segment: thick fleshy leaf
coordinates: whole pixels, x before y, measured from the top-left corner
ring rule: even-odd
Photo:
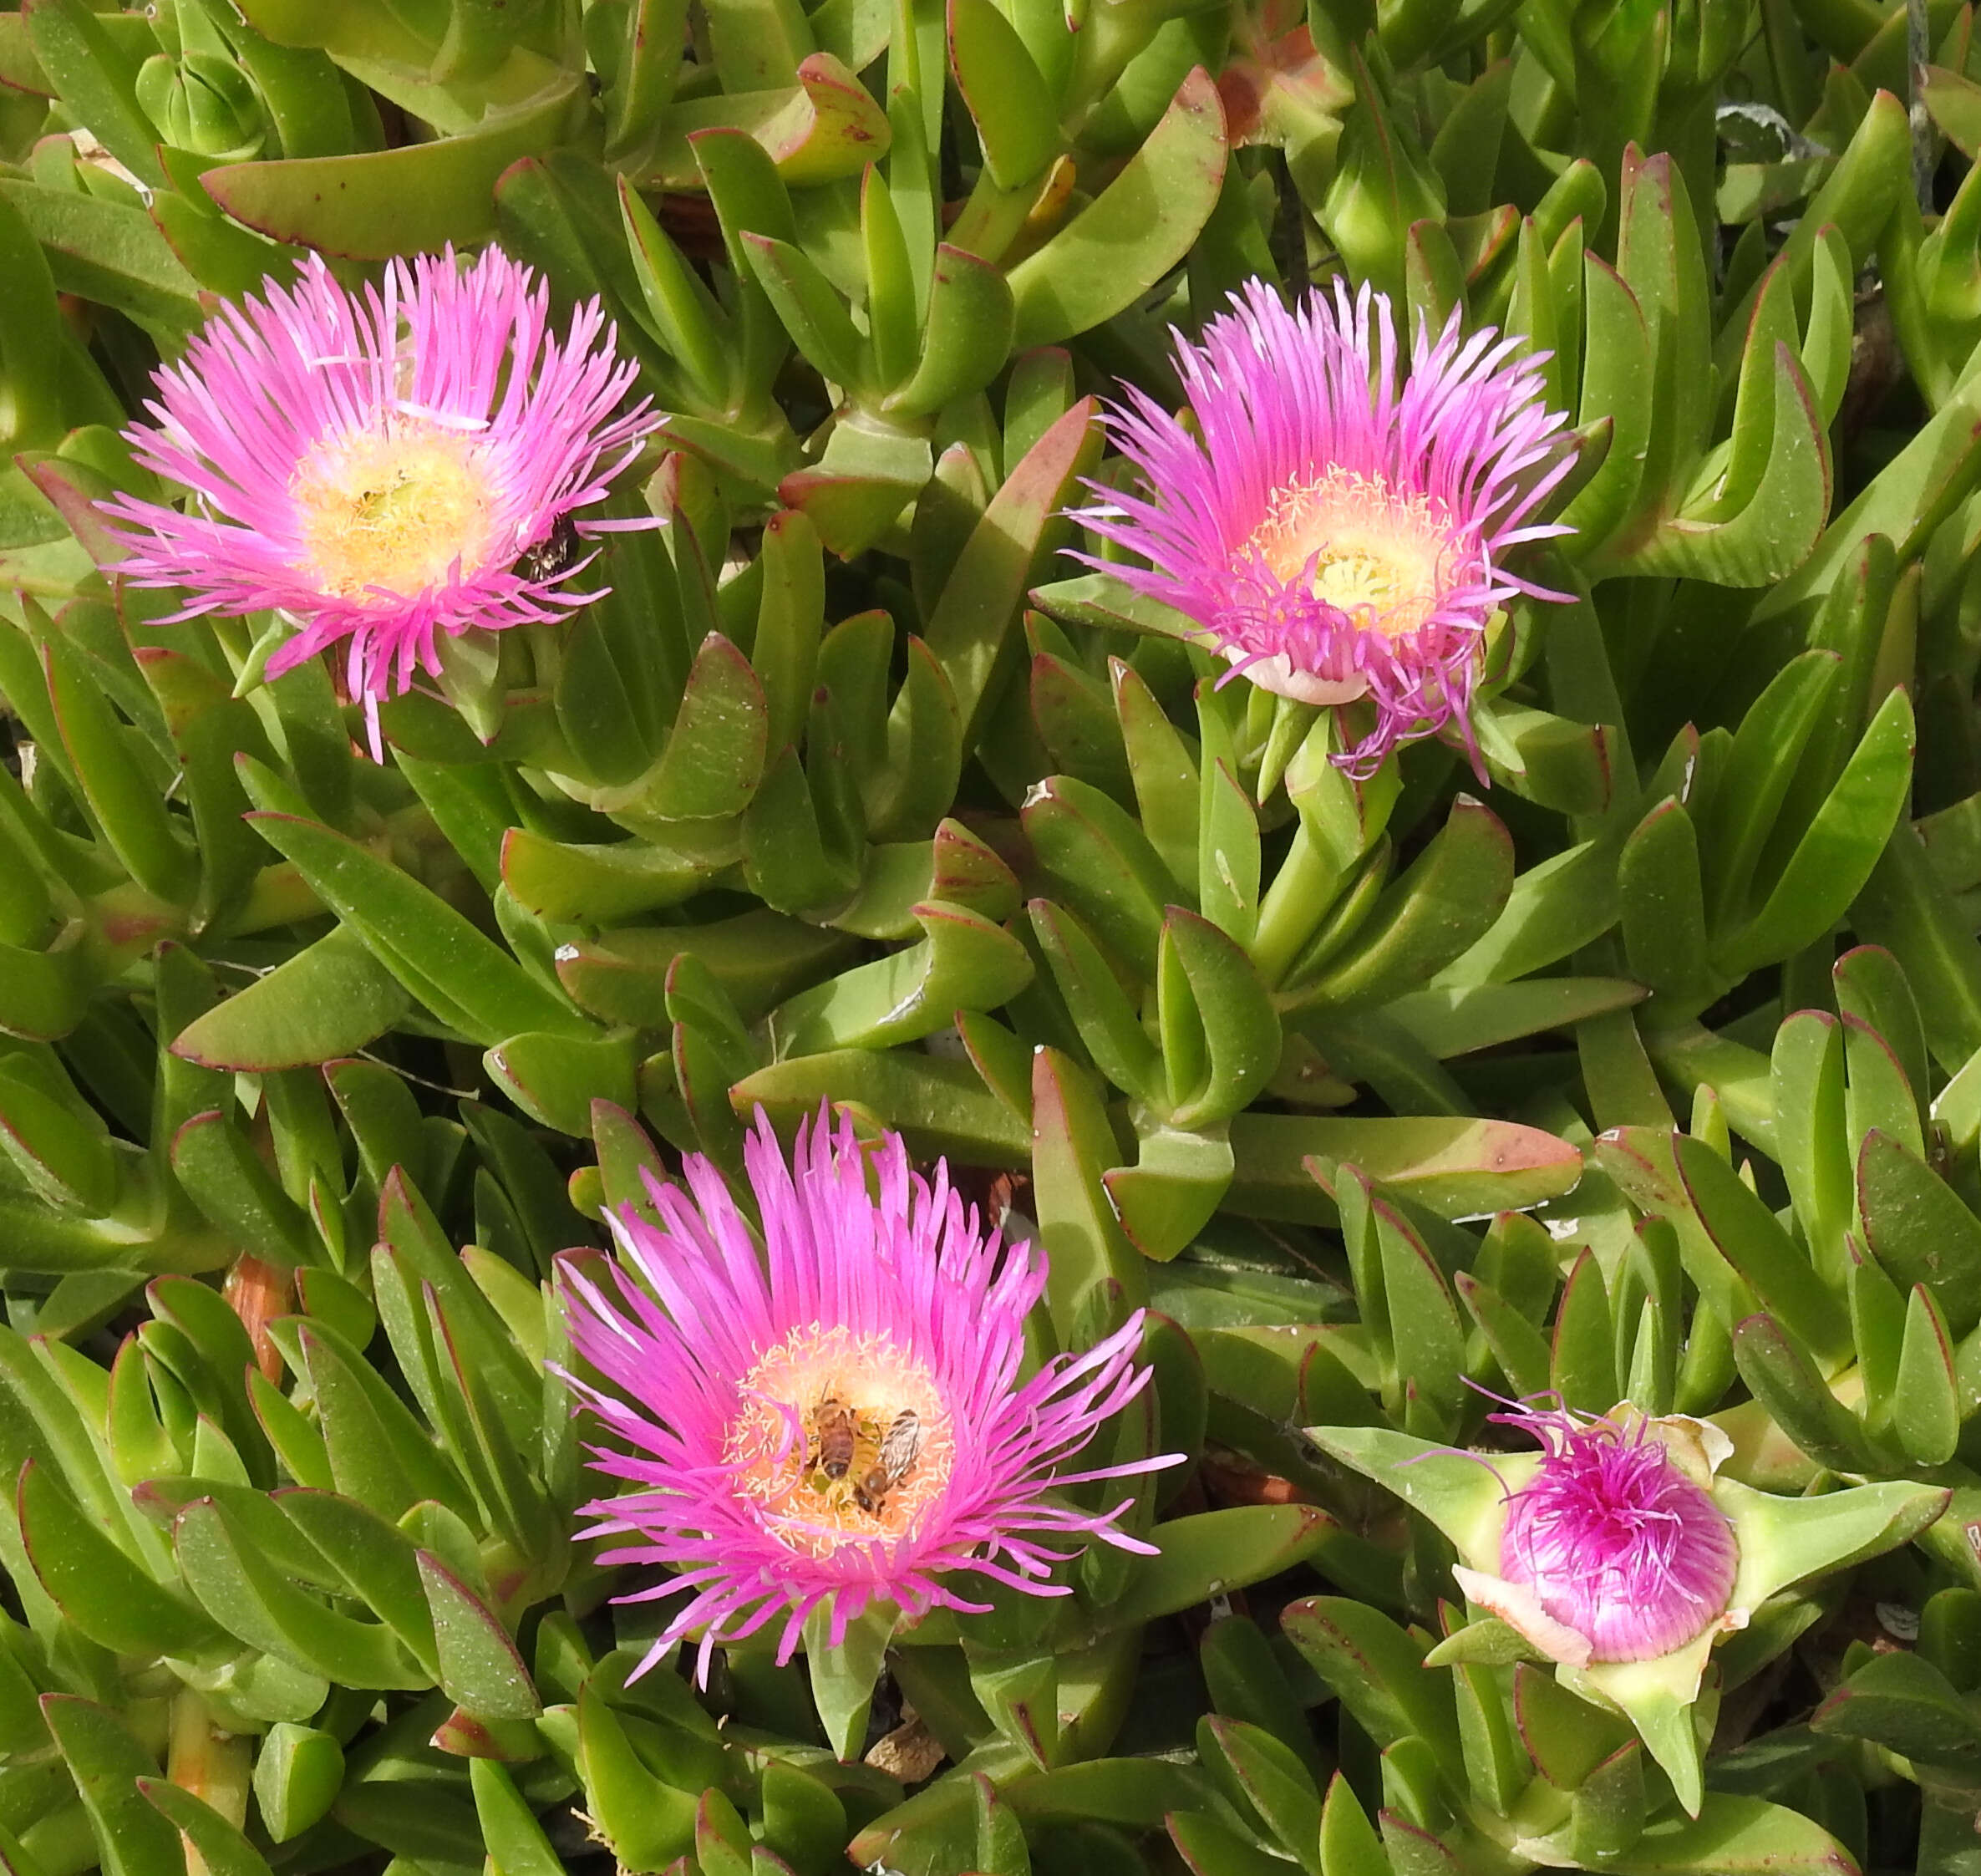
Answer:
[[[640,179],[643,186],[677,190],[698,188],[703,180],[693,155],[698,133],[740,130],[764,149],[785,180],[806,186],[855,177],[887,151],[891,135],[888,117],[845,64],[830,51],[812,52],[798,64],[795,87],[727,92],[675,102],[663,119],[665,129]]]
[[[1644,985],[1625,979],[1561,977],[1512,984],[1429,989],[1398,998],[1384,1012],[1440,1059],[1460,1055],[1555,1030],[1574,1030],[1592,1018],[1630,1008],[1647,994]]]
[[[697,1799],[657,1775],[637,1754],[623,1722],[592,1686],[587,1685],[578,1702],[577,1765],[598,1831],[624,1868],[659,1871],[692,1845]]]
[[[1947,1324],[1928,1290],[1923,1285],[1915,1288],[1908,1301],[1897,1380],[1892,1397],[1892,1427],[1903,1451],[1914,1463],[1925,1467],[1943,1465],[1952,1457],[1958,1441],[1962,1414],[1953,1345]]]
[[[890,414],[912,418],[927,414],[984,388],[1003,367],[1011,350],[1016,314],[1010,287],[1002,272],[962,249],[946,242],[937,245],[931,276],[927,317],[918,360],[911,376],[888,396],[883,408]],[[993,18],[1002,18],[986,4]]]
[[[392,1028],[410,1005],[405,989],[349,928],[340,926],[182,1030],[171,1044],[175,1053],[205,1066],[251,1072],[318,1063],[351,1055]]]
[[[215,1500],[208,1498],[187,1506],[175,1525],[175,1548],[182,1574],[215,1620],[250,1645],[336,1682],[348,1685],[424,1689],[428,1676],[387,1630],[326,1609],[282,1578]]]
[[[1325,1223],[1333,1220],[1339,1168],[1351,1165],[1430,1211],[1453,1218],[1521,1208],[1571,1191],[1582,1176],[1582,1154],[1570,1143],[1541,1130],[1503,1121],[1434,1116],[1359,1118],[1275,1115],[1253,1111],[1233,1117],[1229,1131],[1236,1161],[1232,1204],[1248,1217]]]
[[[1181,260],[1217,205],[1228,151],[1222,108],[1210,76],[1199,68],[1186,77],[1168,111],[1142,146],[1103,192],[1059,231],[1011,270],[1008,277],[1017,310],[1013,346],[1020,350],[1056,343],[1100,324],[1130,306]]]
[[[1025,1165],[1032,1146],[1030,1131],[965,1062],[943,1060],[916,1051],[851,1049],[796,1058],[771,1065],[736,1082],[728,1093],[738,1114],[748,1116],[761,1106],[780,1126],[794,1127],[823,1101],[851,1104],[903,1132],[913,1152],[927,1158],[947,1153],[971,1164],[1014,1167]]]
[[[1031,1160],[1040,1238],[1049,1257],[1046,1302],[1059,1334],[1068,1335],[1095,1300],[1112,1294],[1120,1316],[1129,1299],[1140,1301],[1146,1284],[1141,1258],[1126,1237],[1105,1192],[1102,1170],[1115,1155],[1115,1143],[1093,1077],[1056,1050],[1039,1048],[1031,1063]]]
[[[920,1038],[951,1024],[957,1009],[996,1007],[1021,990],[1032,977],[1032,959],[1021,944],[999,927],[959,907],[931,901],[914,909],[925,935],[922,943],[826,982],[781,1004],[770,1016],[783,1049],[798,1055],[851,1047],[881,1048]]]
[[[1514,882],[1511,838],[1496,816],[1478,802],[1462,796],[1455,803],[1445,826],[1415,865],[1384,892],[1367,923],[1343,953],[1331,958],[1318,978],[1295,987],[1291,1000],[1296,1007],[1353,1008],[1377,1004],[1418,988],[1469,950],[1501,913]]]
[[[1517,1487],[1537,1462],[1538,1455],[1496,1456],[1491,1467],[1462,1452],[1384,1427],[1308,1427],[1308,1436],[1337,1458],[1400,1497],[1446,1533],[1470,1567],[1496,1576],[1499,1570],[1499,1537],[1504,1518],[1504,1493]]]
[[[1017,32],[989,0],[949,0],[947,24],[950,55],[959,89],[978,127],[987,170],[1000,190],[1015,190],[1035,180],[1062,148],[1057,109],[1043,77]]]
[[[1106,1611],[1109,1622],[1120,1624],[1154,1619],[1288,1569],[1320,1546],[1335,1522],[1317,1507],[1303,1506],[1242,1506],[1198,1514],[1157,1525],[1151,1533],[1158,1554],[1135,1560],[1121,1596]]]
[[[1715,949],[1714,964],[1728,976],[1740,976],[1770,960],[1788,955],[1820,938],[1840,918],[1870,876],[1902,809],[1911,778],[1915,729],[1911,704],[1902,689],[1895,689],[1881,706],[1841,776],[1801,838],[1768,898],[1746,927]]]
[[[193,1792],[165,1779],[139,1778],[137,1791],[182,1833],[191,1852],[196,1854],[210,1876],[269,1876],[269,1865],[240,1829]]]
[[[155,1775],[157,1762],[114,1713],[94,1702],[65,1693],[43,1696],[42,1707],[55,1744],[73,1775],[105,1876],[184,1876],[178,1831],[144,1799],[136,1781]]]
[[[486,1045],[527,1030],[542,1030],[583,1036],[587,1025],[554,991],[546,989],[460,914],[384,857],[327,827],[289,814],[261,812],[251,818],[264,838],[292,861],[395,978],[439,1017]]]
[[[490,1860],[506,1876],[558,1876],[563,1867],[508,1770],[495,1760],[478,1757],[470,1760],[470,1774],[477,1815]]]
[[[1956,1768],[1973,1763],[1981,1755],[1981,1726],[1967,1703],[1939,1670],[1916,1655],[1900,1653],[1868,1660],[1821,1704],[1811,1722],[1817,1732],[1867,1740],[1923,1765]]]
[[[132,1560],[79,1509],[49,1468],[30,1462],[22,1470],[16,1505],[28,1556],[44,1589],[84,1635],[121,1655],[162,1654],[189,1658],[227,1649],[227,1636],[173,1587],[159,1583]]]
[[[57,288],[109,305],[160,334],[176,338],[199,323],[198,282],[179,259],[152,218],[136,206],[96,196],[82,189],[58,189],[11,178],[0,179],[0,198],[13,208],[42,245]]]
[[[1006,640],[1028,589],[1041,568],[1038,562],[1054,518],[1097,456],[1099,440],[1092,399],[1083,399],[1053,425],[1007,476],[964,547],[922,634],[953,693],[967,737],[974,731]]]
[[[1840,1300],[1811,1281],[1808,1258],[1719,1153],[1702,1141],[1679,1135],[1671,1141],[1678,1170],[1695,1214],[1725,1259],[1743,1277],[1760,1299],[1817,1360],[1833,1368],[1846,1357],[1850,1344],[1847,1323]]]
[[[1281,1620],[1287,1636],[1333,1689],[1344,1706],[1380,1746],[1414,1736],[1425,1742],[1446,1774],[1462,1779],[1463,1762],[1449,1674],[1425,1666],[1420,1643],[1388,1616],[1365,1604],[1336,1597],[1315,1597],[1289,1605]]]
[[[566,135],[583,89],[568,83],[514,111],[500,113],[472,132],[385,150],[238,164],[205,172],[201,184],[231,216],[273,238],[359,260],[378,260],[483,240],[495,231],[495,183],[513,163],[553,148]]]
[[[1721,1876],[1848,1876],[1856,1865],[1836,1838],[1802,1812],[1754,1798],[1714,1792],[1705,1796],[1696,1818],[1658,1824],[1647,1829],[1630,1848],[1603,1867],[1638,1876],[1689,1876],[1694,1872]]]
[[[1934,1298],[1956,1334],[1965,1335],[1981,1318],[1981,1223],[1950,1187],[1903,1142],[1874,1130],[1866,1135],[1859,1149],[1857,1172],[1858,1218],[1865,1242],[1884,1270],[1903,1292],[1923,1284]]]
[[[512,1640],[483,1602],[436,1558],[424,1550],[418,1555],[420,1579],[433,1618],[441,1685],[463,1710],[484,1721],[534,1718],[542,1706]]]
[[[288,1841],[320,1820],[334,1800],[344,1775],[344,1757],[341,1746],[333,1735],[305,1726],[283,1722],[270,1728],[257,1754],[252,1782],[257,1809],[268,1833],[277,1843]]]

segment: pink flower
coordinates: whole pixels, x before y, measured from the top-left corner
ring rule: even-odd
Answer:
[[[1210,647],[1262,688],[1315,704],[1343,704],[1366,696],[1375,708],[1375,727],[1338,761],[1365,776],[1398,745],[1454,724],[1470,745],[1469,712],[1487,623],[1516,594],[1562,599],[1506,572],[1502,558],[1517,545],[1572,531],[1528,519],[1571,466],[1551,441],[1567,419],[1541,403],[1543,357],[1489,328],[1461,338],[1455,313],[1435,341],[1420,327],[1401,389],[1390,302],[1365,285],[1353,302],[1338,281],[1332,303],[1317,291],[1290,313],[1269,283],[1254,280],[1191,345],[1176,334],[1176,358],[1196,430],[1132,387],[1107,421],[1148,492],[1125,496],[1092,486],[1104,501],[1075,517],[1148,565],[1106,564],[1110,572],[1194,619]]]
[[[1557,1409],[1495,1414],[1493,1421],[1533,1433],[1545,1448],[1537,1469],[1506,1498],[1497,1579],[1461,1567],[1455,1573],[1468,1597],[1513,1623],[1557,1659],[1573,1663],[1643,1661],[1669,1655],[1723,1622],[1735,1584],[1740,1553],[1731,1523],[1711,1496],[1712,1457],[1698,1423],[1630,1415],[1589,1419]]]
[[[1627,1401],[1601,1416],[1526,1405],[1496,1419],[1533,1434],[1541,1450],[1489,1454],[1440,1446],[1384,1427],[1308,1427],[1306,1436],[1336,1459],[1385,1486],[1444,1533],[1460,1558],[1451,1572],[1469,1604],[1503,1623],[1553,1665],[1556,1680],[1577,1696],[1627,1715],[1689,1814],[1698,1817],[1704,1796],[1700,1736],[1691,1713],[1715,1644],[1745,1628],[1773,1594],[1907,1543],[1946,1509],[1946,1488],[1892,1482],[1845,1487],[1815,1497],[1775,1497],[1721,1473],[1735,1451],[1732,1438],[1714,1422],[1679,1415],[1648,1416]],[[1577,1848],[1562,1838],[1560,1850],[1530,1861],[1574,1863]]]
[[[649,1181],[660,1229],[624,1207],[611,1220],[627,1268],[597,1284],[570,1259],[561,1266],[562,1299],[574,1347],[607,1387],[573,1381],[617,1443],[592,1448],[596,1469],[632,1488],[586,1507],[593,1534],[628,1538],[605,1561],[667,1564],[676,1574],[626,1599],[685,1599],[642,1665],[642,1672],[678,1639],[700,1630],[699,1673],[705,1677],[711,1650],[783,1618],[779,1660],[790,1659],[808,1615],[830,1602],[831,1646],[872,1602],[892,1602],[911,1619],[936,1607],[981,1610],[952,1582],[968,1573],[1041,1596],[1066,1594],[1049,1574],[1093,1537],[1129,1552],[1151,1548],[1115,1528],[1130,1501],[1092,1513],[1057,1496],[1063,1487],[1172,1464],[1168,1457],[1074,1472],[1061,1469],[1150,1380],[1135,1361],[1140,1314],[1090,1350],[1057,1356],[1023,1380],[1024,1322],[1047,1282],[1044,1254],[983,1232],[937,1166],[932,1186],[911,1172],[902,1139],[890,1133],[868,1158],[848,1121],[835,1134],[824,1111],[800,1130],[790,1166],[761,1111],[744,1156],[762,1225],[761,1245],[713,1165],[693,1155],[683,1164],[688,1189]]]
[[[449,252],[390,264],[381,286],[348,293],[313,256],[297,282],[220,309],[175,364],[160,369],[152,419],[126,431],[140,465],[193,493],[189,511],[121,495],[103,505],[130,550],[114,570],[141,587],[184,587],[187,599],[173,619],[276,610],[296,628],[267,664],[273,676],[342,643],[345,694],[364,704],[378,752],[377,704],[439,667],[440,641],[471,630],[554,622],[600,595],[569,587],[592,557],[569,540],[645,523],[566,518],[604,497],[658,422],[644,402],[624,410],[637,368],[615,355],[616,333],[595,301],[578,308],[562,341],[549,335],[549,290],[528,271],[493,248],[465,267]]]

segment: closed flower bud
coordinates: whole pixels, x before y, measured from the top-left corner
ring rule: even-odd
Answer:
[[[196,155],[232,161],[244,160],[261,153],[268,128],[259,98],[251,80],[234,62],[206,52],[192,49],[177,62],[160,53],[146,60],[136,79],[135,94],[141,106],[165,142]]]
[[[1644,1660],[1668,1655],[1724,1619],[1736,1578],[1738,1548],[1732,1527],[1709,1492],[1712,1469],[1699,1428],[1683,1420],[1654,1421],[1627,1411],[1594,1420],[1558,1410],[1501,1414],[1495,1420],[1534,1433],[1545,1450],[1537,1470],[1507,1497],[1498,1579],[1462,1567],[1455,1573],[1470,1598],[1507,1619],[1553,1657],[1572,1665]]]

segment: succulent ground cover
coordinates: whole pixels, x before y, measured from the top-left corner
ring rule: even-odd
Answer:
[[[1981,51],[1956,0],[26,0],[0,23],[0,1862],[9,1876],[546,1876],[576,1873],[1075,1876],[1972,1872],[1981,1838]]]

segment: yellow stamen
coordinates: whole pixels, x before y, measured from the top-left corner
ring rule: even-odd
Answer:
[[[299,466],[292,490],[302,520],[304,545],[322,591],[352,598],[377,589],[409,598],[445,582],[456,561],[470,573],[486,563],[491,547],[490,505],[486,476],[472,437],[423,427],[399,429],[391,434],[362,431],[323,440]]]
[[[797,1329],[760,1358],[743,1380],[741,1402],[725,1438],[724,1459],[735,1468],[738,1489],[760,1507],[764,1527],[792,1549],[813,1556],[827,1555],[849,1540],[896,1540],[912,1528],[924,1508],[944,1492],[954,1459],[953,1433],[942,1396],[928,1371],[881,1335],[859,1335],[838,1325]],[[903,1412],[914,1414],[919,1438],[913,1459],[870,1510],[859,1502],[861,1484],[880,1463],[882,1442]],[[818,1438],[827,1403],[836,1403],[851,1416],[855,1431],[853,1450],[841,1477],[830,1477],[820,1463]]]
[[[1250,541],[1270,568],[1283,582],[1299,579],[1312,562],[1312,591],[1318,597],[1354,615],[1364,627],[1395,638],[1420,628],[1436,605],[1451,547],[1450,519],[1430,497],[1395,489],[1379,475],[1368,477],[1333,467],[1317,480],[1282,488]]]

